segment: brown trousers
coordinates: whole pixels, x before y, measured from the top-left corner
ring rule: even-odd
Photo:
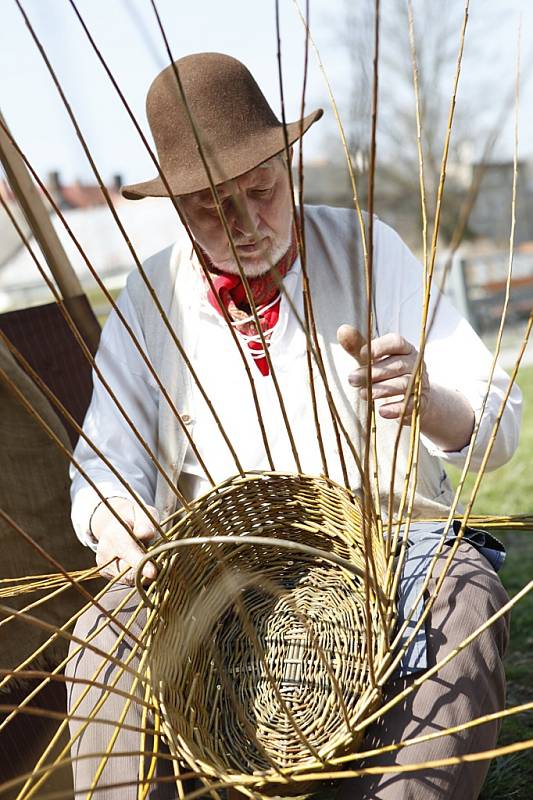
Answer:
[[[502,709],[505,698],[505,677],[502,661],[508,638],[508,618],[503,616],[412,694],[369,728],[364,744],[367,749],[438,731]],[[508,601],[506,593],[489,563],[468,544],[461,544],[432,610],[428,636],[430,666],[440,660]],[[489,767],[487,760],[413,772],[361,777],[340,782],[338,800],[445,800],[476,800]],[[492,722],[376,757],[354,763],[354,767],[411,764],[486,750],[495,746],[499,729],[499,722]],[[117,721],[124,707],[125,698],[112,693],[98,712],[96,721],[87,726],[72,748],[74,778],[77,798],[81,798],[91,785],[100,760],[95,754],[105,752],[115,726],[103,724],[102,719]],[[113,753],[99,778],[96,797],[129,800],[137,796],[134,782],[139,770],[139,756],[118,755],[139,750],[139,733],[122,730],[113,746]],[[70,662],[67,673],[71,677],[90,679],[103,658],[86,649]],[[149,798],[175,798],[175,787],[163,778],[172,775],[171,763],[161,760],[158,766],[159,781],[154,781]],[[77,623],[76,634],[84,639],[104,621],[101,612],[91,608]],[[107,626],[92,642],[107,653],[112,651],[118,631],[117,626]],[[74,713],[83,717],[89,715],[101,697],[101,688],[91,688]],[[110,591],[104,599],[109,609],[116,607],[127,590],[122,586]],[[141,707],[133,703],[125,719],[126,724],[141,727]],[[69,685],[69,704],[71,711],[85,688],[83,682]],[[112,683],[115,667],[108,661],[97,680],[106,684]],[[116,687],[130,692],[132,677],[124,673]],[[409,684],[408,680],[388,685],[388,696],[392,696]],[[116,655],[123,660],[131,652],[130,644],[123,642]],[[119,617],[126,619],[136,605],[136,599],[127,604]],[[432,589],[443,562],[441,557],[429,588]],[[82,723],[71,722],[71,735],[77,734]],[[141,626],[137,622],[131,629],[138,636]],[[105,788],[121,783],[121,788]]]

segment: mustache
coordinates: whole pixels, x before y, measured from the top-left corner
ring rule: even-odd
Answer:
[[[248,246],[252,244],[256,244],[266,239],[267,239],[267,234],[258,234],[245,238],[237,239],[233,238],[233,243],[236,247],[241,246]]]

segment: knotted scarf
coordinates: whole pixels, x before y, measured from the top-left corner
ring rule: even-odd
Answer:
[[[208,285],[207,294],[209,303],[222,315],[222,305],[232,320],[238,333],[243,337],[261,374],[266,377],[269,373],[269,366],[251,309],[248,303],[245,288],[239,275],[223,273],[214,266],[206,253],[202,250],[206,266],[210,273],[215,291]],[[248,278],[249,287],[256,307],[256,311],[267,347],[274,328],[278,321],[281,297],[278,287],[279,281],[283,279],[292,266],[298,254],[298,248],[294,229],[291,242],[287,251],[274,267],[262,275]]]

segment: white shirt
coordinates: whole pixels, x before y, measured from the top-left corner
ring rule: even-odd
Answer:
[[[199,318],[190,315],[183,344],[245,470],[269,469],[248,380],[224,319],[208,303],[200,274],[194,290],[204,295]],[[279,320],[272,334],[269,350],[303,469],[307,474],[320,474],[322,468],[312,416],[309,409],[308,376],[304,335],[288,301],[287,296],[303,319],[302,278],[299,259],[284,278]],[[377,335],[395,331],[418,348],[423,293],[421,267],[397,234],[384,223],[377,222],[374,229],[374,292]],[[460,391],[469,401],[478,421],[493,357],[476,334],[445,297],[440,297],[426,345],[425,360],[430,382]],[[116,314],[111,312],[103,331],[97,362],[142,439],[157,453],[158,387]],[[156,478],[156,467],[100,381],[95,376],[93,397],[84,424],[84,431],[114,465],[132,491],[149,504],[153,504]],[[193,398],[194,412],[186,421],[215,484],[238,472],[233,458],[197,388]],[[276,469],[293,472],[296,467],[271,376],[262,377],[245,344],[243,349],[249,361]],[[517,387],[513,387],[504,413],[488,467],[495,468],[509,459],[517,446],[522,398]],[[73,526],[82,542],[95,546],[89,530],[90,517],[101,498],[80,474],[72,469]],[[506,373],[497,366],[477,437],[471,468],[479,467],[509,381]],[[74,456],[105,497],[132,496],[81,438]],[[180,487],[191,500],[208,490],[211,486],[190,446],[180,476]],[[321,420],[331,478],[341,481],[340,465],[334,459],[335,447],[330,420]],[[117,302],[143,348],[145,339],[136,313],[126,288]],[[462,466],[468,447],[459,452],[443,452],[424,436],[422,440],[431,453],[446,462]],[[435,287],[432,291],[432,310],[439,295]],[[220,347],[224,337],[231,346]],[[213,355],[223,350],[224,359]]]

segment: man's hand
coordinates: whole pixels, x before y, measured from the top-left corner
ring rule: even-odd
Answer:
[[[369,347],[360,332],[345,323],[337,330],[337,338],[342,347],[357,360],[359,367],[349,374],[348,381],[353,386],[359,388],[362,397],[367,399],[370,393],[373,399],[396,398],[379,406],[378,414],[387,419],[399,419],[405,406],[404,424],[410,424],[414,400],[411,389],[406,404],[406,395],[411,386],[419,351],[411,344],[397,333],[390,333],[372,340]],[[424,362],[421,364],[420,411],[421,431],[444,451],[460,451],[470,442],[476,417],[469,402],[459,391],[430,383]],[[368,366],[371,362],[370,387],[368,383]]]
[[[399,419],[404,408],[406,395],[412,385],[418,354],[415,347],[398,334],[390,333],[371,341],[370,348],[357,330],[348,325],[342,325],[337,332],[338,340],[345,350],[357,360],[360,366],[348,375],[349,384],[360,389],[361,398],[367,399],[370,393],[373,399],[395,398],[394,402],[384,403],[379,407],[379,415],[387,419]],[[420,410],[422,416],[428,405],[430,388],[426,369],[423,362],[421,375]],[[404,423],[408,424],[413,407],[413,398],[412,393],[407,402],[407,407]],[[371,364],[370,375],[371,385],[368,385],[368,364],[370,360]]]
[[[151,521],[138,504],[128,499],[115,497],[107,500],[127,527],[121,524],[105,504],[101,502],[94,512],[90,524],[91,532],[97,541],[96,562],[103,576],[115,577],[130,568],[121,578],[121,582],[134,585],[134,569],[144,554],[130,532],[141,542],[148,543],[154,538],[156,531]],[[158,573],[154,564],[148,562],[143,569],[143,578],[149,582],[153,581]],[[147,506],[152,515],[158,520],[158,511],[152,507]]]

